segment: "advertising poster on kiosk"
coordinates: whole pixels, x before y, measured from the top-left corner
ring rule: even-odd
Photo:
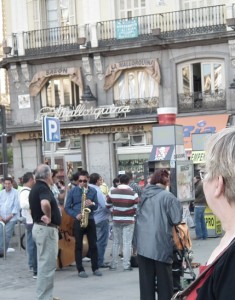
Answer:
[[[187,201],[191,201],[195,199],[195,193],[193,181],[194,173],[194,167],[192,161],[176,161],[176,179],[177,193],[177,197],[179,200],[183,202]]]

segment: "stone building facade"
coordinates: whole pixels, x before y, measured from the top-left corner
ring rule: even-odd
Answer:
[[[165,5],[159,4],[155,9],[156,13],[151,13],[152,1],[135,1],[139,5],[128,8],[125,1],[116,1],[120,6],[115,6],[113,1],[109,1],[110,15],[103,1],[93,1],[97,11],[88,13],[91,1],[22,1],[20,9],[25,18],[21,24],[13,15],[15,11],[9,2],[6,10],[11,13],[12,23],[8,25],[7,41],[12,51],[1,61],[1,67],[8,71],[11,105],[7,122],[7,133],[12,136],[14,159],[14,172],[17,177],[29,170],[33,170],[38,163],[48,161],[52,166],[57,167],[66,178],[73,172],[81,168],[100,173],[109,184],[118,172],[131,170],[141,177],[144,170],[144,163],[149,157],[152,147],[152,126],[158,122],[157,107],[177,107],[179,119],[190,118],[191,126],[198,132],[206,132],[212,127],[217,130],[217,119],[226,114],[222,128],[233,124],[233,116],[235,108],[233,83],[234,73],[234,55],[233,5],[228,3],[217,5],[216,1],[210,6],[201,7],[198,0],[195,8],[188,6],[187,1],[174,1],[176,7],[170,7],[169,1],[162,1]],[[42,116],[52,116],[60,118],[61,134],[61,142],[56,144],[44,142],[42,136]],[[208,116],[215,116],[211,123],[195,123],[193,118],[200,116],[203,121]],[[58,3],[57,11],[52,8]],[[107,19],[111,15],[113,20]]]

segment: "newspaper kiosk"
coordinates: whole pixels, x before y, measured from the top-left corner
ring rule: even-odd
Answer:
[[[155,169],[161,168],[165,168],[170,170],[170,190],[178,199],[188,205],[188,201],[194,200],[194,187],[193,180],[194,174],[193,165],[192,161],[188,160],[186,154],[183,141],[183,126],[174,124],[172,125],[157,125],[153,126],[152,130],[153,134],[153,147],[148,161],[149,173],[153,173]]]

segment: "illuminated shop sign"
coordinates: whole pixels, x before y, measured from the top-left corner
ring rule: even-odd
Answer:
[[[70,109],[72,108],[60,106],[56,108],[54,107],[45,107],[40,110],[39,115],[36,121],[41,121],[42,117],[46,116],[55,117],[67,121],[74,117],[89,116],[94,116],[96,120],[97,119],[102,115],[113,114],[125,114],[131,111],[129,106],[116,106],[112,105],[104,107],[96,107],[86,108],[86,106],[82,104],[80,104],[74,109]]]

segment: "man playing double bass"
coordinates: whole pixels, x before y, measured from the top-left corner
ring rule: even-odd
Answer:
[[[93,213],[98,207],[97,193],[95,189],[89,186],[88,187],[89,176],[88,171],[82,170],[79,174],[77,182],[77,186],[72,189],[69,193],[66,201],[65,208],[65,212],[69,215],[75,219],[74,224],[75,250],[75,259],[78,272],[78,276],[82,278],[87,278],[88,276],[82,264],[82,257],[83,237],[86,233],[88,241],[91,259],[92,271],[95,276],[102,276],[102,274],[98,268],[98,254],[96,242],[97,242],[96,232],[96,228]]]

